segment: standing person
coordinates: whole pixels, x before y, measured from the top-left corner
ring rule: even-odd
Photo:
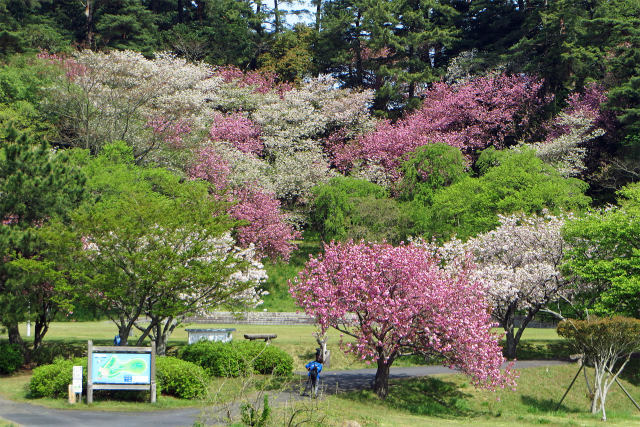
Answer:
[[[317,397],[318,390],[319,386],[320,373],[323,369],[322,360],[320,355],[316,354],[316,358],[315,361],[312,361],[305,365],[305,367],[308,371],[308,380],[304,390],[303,395],[306,395],[307,389],[311,388],[312,396]]]

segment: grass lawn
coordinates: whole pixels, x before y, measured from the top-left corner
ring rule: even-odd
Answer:
[[[278,325],[274,326],[254,325],[213,325],[199,324],[197,325],[182,325],[172,334],[169,344],[174,346],[187,344],[187,333],[184,329],[189,327],[208,328],[235,328],[234,339],[243,341],[243,335],[247,333],[275,333],[279,336],[272,343],[281,348],[293,357],[295,370],[304,370],[304,365],[314,357],[317,344],[312,334],[317,329],[313,326],[301,325]],[[99,321],[97,322],[53,322],[45,338],[45,342],[66,342],[86,346],[87,340],[91,339],[98,345],[110,345],[117,332],[115,325],[109,321]],[[563,349],[563,342],[553,329],[532,329],[525,330],[521,344],[522,350],[519,354],[519,359],[546,359],[555,358],[557,354],[568,353],[568,349]],[[339,347],[340,333],[330,329],[328,347],[331,352],[331,369],[337,370],[370,367],[353,356],[344,354]],[[418,358],[406,358],[397,360],[394,366],[408,366],[422,363]],[[22,336],[26,340],[26,325],[21,323],[20,327]],[[0,335],[0,340],[7,336]]]
[[[391,382],[390,393],[386,401],[381,401],[370,391],[349,392],[331,396],[317,404],[315,415],[317,422],[322,417],[321,424],[339,426],[346,421],[353,420],[364,426],[402,426],[457,425],[489,426],[536,425],[545,424],[557,426],[601,426],[600,415],[591,415],[584,378],[581,374],[559,410],[555,411],[556,406],[578,369],[578,365],[566,365],[524,369],[520,371],[517,391],[501,390],[494,392],[476,390],[463,375],[443,375],[407,380],[396,380]],[[610,390],[607,399],[607,424],[628,426],[640,424],[640,413],[615,384]],[[640,399],[640,387],[623,380],[624,386],[636,400]],[[312,413],[311,409],[312,401],[296,405],[300,411],[299,418]],[[293,413],[292,408],[280,408],[275,416],[283,420]]]

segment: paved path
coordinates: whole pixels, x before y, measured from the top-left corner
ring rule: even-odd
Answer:
[[[193,426],[194,421],[201,419],[202,408],[191,408],[175,410],[161,410],[150,412],[117,412],[49,409],[38,405],[11,401],[0,397],[0,417],[24,426],[52,426],[79,427],[83,426],[100,427],[163,427]],[[370,387],[375,375],[375,369],[359,369],[342,371],[323,371],[321,375],[321,384],[325,393],[332,394],[338,391],[361,389]],[[455,371],[441,366],[418,366],[416,367],[397,368],[392,367],[390,371],[390,378],[402,378],[417,377],[447,373],[455,373]],[[559,361],[520,361],[515,364],[516,369],[532,367],[558,365],[567,363]],[[225,418],[226,409],[213,410],[209,408],[203,413],[207,423],[218,422]],[[296,392],[283,392],[277,397],[276,402],[284,402],[291,399],[300,398]]]

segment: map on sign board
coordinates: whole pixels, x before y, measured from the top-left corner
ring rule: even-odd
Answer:
[[[151,376],[151,354],[137,353],[92,353],[92,370],[91,374],[93,383],[112,384],[150,384]]]

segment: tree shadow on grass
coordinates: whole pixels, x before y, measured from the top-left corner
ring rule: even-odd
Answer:
[[[367,390],[341,394],[344,398],[364,403],[375,401],[389,407],[408,412],[415,415],[442,417],[467,417],[471,415],[479,415],[474,411],[470,409],[467,400],[471,395],[463,392],[457,384],[429,377],[425,377],[407,380],[395,380],[390,383],[389,393],[385,401],[380,401],[373,392]]]
[[[568,360],[572,351],[569,345],[566,341],[522,341],[518,344],[517,355],[517,360]]]
[[[533,414],[541,413],[556,412],[556,411],[568,413],[573,413],[582,412],[577,409],[568,407],[563,404],[558,407],[558,403],[560,399],[560,395],[557,399],[549,399],[551,398],[541,399],[536,397],[524,395],[520,397],[522,402],[527,408],[529,413],[535,413]]]

